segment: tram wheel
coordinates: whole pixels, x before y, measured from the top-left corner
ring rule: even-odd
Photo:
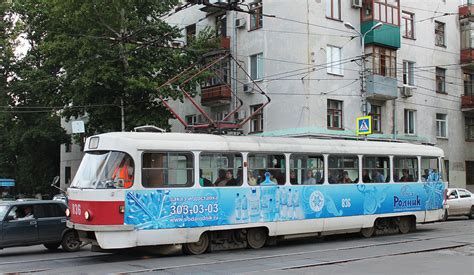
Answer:
[[[472,206],[471,209],[469,217],[469,219],[474,219],[474,206]]]
[[[398,224],[398,228],[400,233],[404,234],[409,233],[412,227],[412,218],[408,217],[401,217],[399,220]]]
[[[207,251],[208,248],[210,244],[209,234],[206,232],[200,236],[198,242],[192,243],[187,243],[183,244],[183,253],[189,255],[199,255]]]
[[[267,240],[268,234],[266,229],[264,228],[249,228],[247,232],[247,243],[248,247],[254,249],[258,249],[262,248],[265,244]]]
[[[362,228],[360,232],[361,235],[366,238],[369,238],[375,235],[375,227],[371,227],[367,228]]]

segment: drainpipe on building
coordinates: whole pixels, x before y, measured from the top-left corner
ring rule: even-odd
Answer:
[[[397,116],[396,103],[396,99],[394,99],[393,102],[393,140],[397,140]]]
[[[237,11],[233,11],[232,20],[233,21],[232,26],[232,38],[231,36],[232,43],[231,52],[234,57],[231,61],[231,73],[232,77],[231,82],[231,89],[232,89],[234,93],[232,95],[231,104],[229,112],[231,112],[236,108],[237,108],[237,83],[237,65],[236,63],[238,59],[237,54]]]

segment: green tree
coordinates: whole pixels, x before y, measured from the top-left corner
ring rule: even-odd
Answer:
[[[170,115],[159,100],[159,94],[176,98],[180,95],[169,89],[156,92],[157,87],[195,61],[202,51],[216,46],[214,41],[196,39],[194,46],[185,51],[171,48],[172,42],[182,36],[180,27],[171,26],[161,19],[181,1],[175,0],[152,1],[138,0],[95,0],[91,1],[73,0],[23,0],[16,3],[15,8],[25,26],[29,31],[40,54],[44,56],[45,66],[50,65],[56,75],[57,83],[51,79],[48,83],[57,87],[51,99],[57,105],[64,106],[63,117],[79,117],[87,114],[88,120],[86,130],[88,134],[121,130],[121,108],[123,104],[126,131],[140,125],[151,124],[167,128]]]

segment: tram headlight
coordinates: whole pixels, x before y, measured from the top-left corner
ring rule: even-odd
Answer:
[[[85,211],[84,214],[84,218],[87,220],[91,220],[92,218],[92,216],[90,212],[89,211]]]
[[[71,214],[69,209],[68,207],[65,211],[65,213],[66,217],[70,217],[70,213]]]
[[[120,205],[119,208],[119,213],[123,214],[125,212],[124,205]]]

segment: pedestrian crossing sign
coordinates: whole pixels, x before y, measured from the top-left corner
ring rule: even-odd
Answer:
[[[371,116],[363,116],[365,117],[361,117],[357,118],[357,132],[356,130],[357,135],[367,135],[372,134]]]

